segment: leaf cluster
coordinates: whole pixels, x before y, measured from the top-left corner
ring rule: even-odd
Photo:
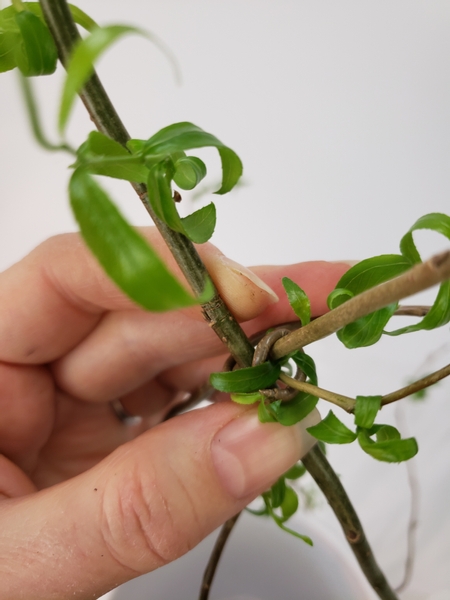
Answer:
[[[354,266],[341,277],[334,291],[328,296],[328,305],[330,309],[335,308],[348,300],[364,291],[400,275],[422,260],[413,239],[413,232],[422,229],[428,229],[441,234],[450,239],[450,217],[441,213],[430,213],[418,219],[401,239],[400,246],[401,254],[389,254],[377,256],[363,260]],[[337,336],[342,343],[348,348],[355,348],[369,346],[377,342],[383,334],[395,336],[422,330],[430,330],[447,324],[450,320],[450,280],[441,284],[434,303],[427,315],[418,323],[390,331],[385,331],[386,326],[398,307],[398,303],[394,303],[386,307],[361,318],[338,331]]]

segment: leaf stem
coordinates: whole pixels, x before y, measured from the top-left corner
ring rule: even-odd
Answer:
[[[347,325],[362,317],[411,295],[437,284],[450,278],[450,250],[431,257],[428,261],[414,266],[402,275],[370,289],[352,298],[346,302],[303,327],[282,338],[275,343],[270,355],[275,359],[281,358],[289,353],[330,335]]]
[[[346,538],[368,581],[382,600],[398,600],[377,563],[366,537],[361,523],[339,478],[331,467],[317,444],[302,460],[305,467],[312,476],[322,491],[340,523]]]

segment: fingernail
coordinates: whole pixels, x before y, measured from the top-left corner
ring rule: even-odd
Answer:
[[[327,261],[333,264],[345,264],[351,267],[354,266],[360,262],[362,262],[358,260],[338,260],[334,261]]]
[[[251,410],[227,424],[224,428],[217,433],[212,441],[211,452],[213,463],[219,478],[224,488],[232,497],[239,499],[249,496],[255,496],[264,491],[280,476],[309,451],[316,441],[305,429],[320,421],[320,416],[317,410],[313,411],[308,417],[296,425],[289,427],[282,426],[277,423],[260,423],[255,411]]]
[[[256,286],[269,295],[271,302],[275,303],[279,301],[279,298],[275,292],[260,278],[256,274],[246,267],[241,265],[235,261],[223,255],[219,255],[218,259],[223,265],[238,275],[246,278],[250,281]]]

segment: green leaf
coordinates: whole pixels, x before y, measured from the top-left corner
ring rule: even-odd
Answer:
[[[210,239],[214,231],[216,223],[216,209],[214,204],[212,203],[181,219],[185,233],[194,243],[204,243]]]
[[[181,122],[169,126],[162,129],[144,143],[142,150],[146,157],[150,159],[165,156],[175,151],[181,151],[190,150],[203,147],[216,147],[220,155],[222,166],[222,183],[220,189],[215,192],[217,194],[224,194],[228,192],[235,186],[242,174],[243,167],[239,158],[235,152],[226,146],[217,138],[211,134],[207,133],[197,126],[189,122]]]
[[[231,400],[239,404],[250,405],[260,401],[265,398],[258,392],[252,393],[247,393],[243,394],[235,393],[230,394]]]
[[[111,25],[106,27],[96,27],[92,29],[90,35],[76,44],[67,66],[67,75],[62,94],[58,123],[59,129],[61,133],[66,126],[75,97],[94,72],[94,64],[98,59],[112,44],[125,35],[134,34],[143,36],[149,39],[160,48],[171,61],[176,70],[176,62],[157,37],[141,29],[129,26],[119,25]]]
[[[289,356],[294,360],[294,361],[306,375],[309,382],[316,386],[318,385],[318,381],[315,362],[314,362],[313,358],[304,352],[300,351],[296,351]]]
[[[399,275],[409,269],[412,264],[402,255],[391,254],[378,256],[361,261],[346,272],[337,283],[336,288],[329,296],[328,301],[330,308],[335,308],[350,298]],[[393,303],[389,306],[361,318],[338,331],[336,337],[348,348],[353,348],[369,346],[377,342],[380,338],[386,325],[397,308],[397,304]]]
[[[260,402],[258,409],[258,418],[261,423],[262,423],[276,422],[276,419],[269,410],[268,404],[267,406],[264,399],[263,398]]]
[[[359,262],[348,270],[341,278],[336,285],[336,289],[341,288],[350,292],[354,295],[360,294],[362,292],[397,276],[411,268],[411,263],[403,255],[388,254],[369,258]]]
[[[175,173],[173,178],[178,187],[184,190],[191,190],[196,187],[201,180],[206,176],[207,172],[206,166],[202,160],[196,157],[188,156],[184,156],[175,162]]]
[[[15,48],[15,60],[22,74],[26,76],[36,76],[52,74],[56,69],[57,60],[58,56],[56,47],[51,34],[47,27],[40,18],[28,10],[24,10],[15,15],[16,22],[21,34],[21,39]]]
[[[308,394],[302,393],[298,393],[292,400],[286,401],[281,401],[279,400],[271,403],[269,409],[270,411],[279,423],[286,426],[290,426],[302,420],[314,409],[318,402],[318,398]]]
[[[279,376],[281,369],[280,365],[268,361],[256,366],[239,369],[235,371],[211,373],[210,380],[213,387],[219,391],[231,393],[245,393],[252,392],[269,387],[275,383]]]
[[[358,435],[348,428],[330,411],[326,417],[317,425],[307,428],[307,431],[317,439],[324,442],[332,444],[341,444],[352,443]]]
[[[288,298],[290,304],[295,313],[300,320],[303,327],[310,322],[311,313],[310,302],[308,297],[304,291],[293,281],[287,277],[282,277],[282,283]]]
[[[387,335],[395,336],[422,330],[430,330],[447,324],[450,320],[450,281],[446,281],[440,285],[439,291],[433,305],[428,313],[422,320],[415,324],[398,329],[390,332],[386,331]],[[425,229],[434,231],[441,234],[450,239],[450,217],[441,213],[430,213],[418,219],[402,239],[400,243],[400,248],[404,256],[413,264],[421,262],[421,258],[413,241],[413,232],[417,230]]]
[[[196,243],[204,243],[210,238],[214,230],[216,221],[216,210],[213,202],[184,218],[180,218],[172,195],[171,182],[174,175],[174,164],[171,158],[167,157],[166,159],[154,165],[148,172],[147,187],[149,200],[157,216],[163,221],[172,229],[187,236],[192,241]]]
[[[73,20],[78,24],[83,27],[86,31],[91,32],[99,26],[93,19],[82,10],[78,7],[72,4],[68,4]]]
[[[0,73],[8,71],[15,68],[17,64],[15,55],[16,49],[20,44],[21,38],[18,33],[8,31],[4,32],[0,32]]]
[[[285,486],[284,498],[280,506],[283,517],[283,521],[287,521],[290,517],[294,515],[298,508],[299,504],[297,493],[289,486]]]
[[[417,441],[413,438],[403,439],[389,439],[385,441],[381,441],[373,442],[365,429],[358,432],[358,440],[363,451],[379,461],[390,462],[402,462],[410,459],[417,454],[418,450]]]
[[[423,262],[413,240],[413,233],[414,231],[423,229],[432,230],[441,234],[450,239],[450,218],[448,215],[441,213],[430,213],[419,218],[410,229],[403,237],[400,243],[400,249],[403,255],[413,264]]]
[[[283,477],[280,477],[277,481],[271,488],[271,503],[273,508],[279,508],[283,502],[285,497],[286,489],[285,481]]]
[[[204,301],[212,295],[212,287],[208,286],[201,298],[197,299],[192,297],[168,270],[163,262],[147,242],[124,219],[106,194],[87,172],[80,169],[74,172],[70,181],[69,189],[71,205],[85,241],[111,279],[135,302],[148,310],[163,311],[189,306]]]
[[[364,428],[368,428],[372,427],[376,416],[381,407],[381,396],[356,396],[355,415],[355,424],[360,427]]]
[[[350,349],[369,346],[375,344],[381,337],[384,331],[386,325],[396,310],[399,303],[394,303],[386,307],[359,319],[343,328],[336,333],[337,337],[346,347]]]
[[[293,480],[297,479],[301,477],[306,473],[306,470],[303,464],[296,464],[287,471],[284,475],[285,478]]]
[[[133,182],[146,183],[149,171],[145,166],[141,158],[132,155],[119,143],[105,135],[96,131],[92,131],[89,135],[86,141],[80,147],[77,152],[78,156],[77,166],[81,165],[93,174],[102,175]]]
[[[50,142],[44,133],[41,123],[37,101],[33,91],[31,79],[20,75],[19,80],[30,122],[33,134],[38,144],[45,149],[51,151],[65,151],[71,154],[76,154],[75,150],[66,143],[64,142],[57,144]]]

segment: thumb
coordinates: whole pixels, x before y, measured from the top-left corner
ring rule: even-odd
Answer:
[[[317,411],[295,427],[284,427],[276,423],[260,424],[254,409],[226,402],[190,412],[160,425],[118,449],[94,468],[71,480],[32,495],[2,502],[0,552],[3,570],[1,600],[56,600],[96,597],[124,582],[174,560],[189,550],[222,523],[242,509],[310,449],[315,441],[305,430],[319,419]]]

